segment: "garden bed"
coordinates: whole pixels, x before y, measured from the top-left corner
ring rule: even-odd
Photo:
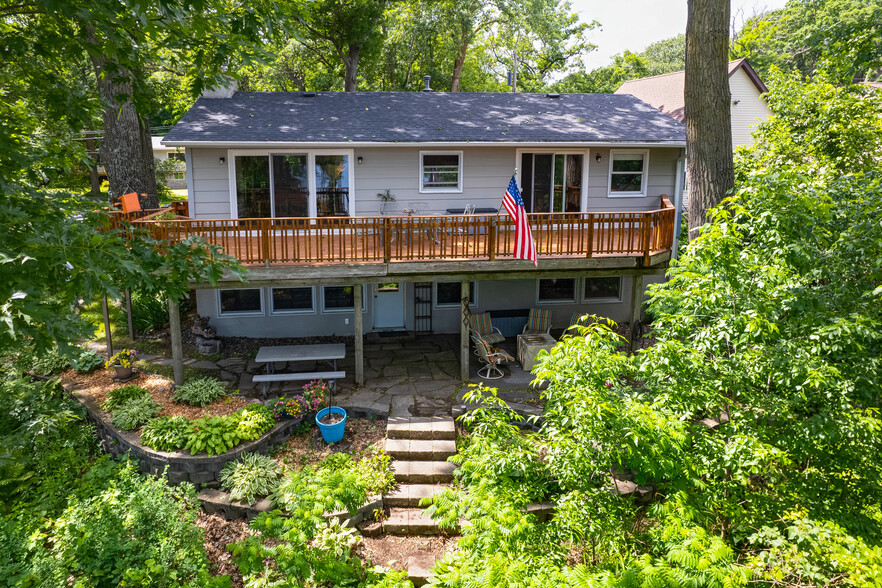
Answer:
[[[350,416],[346,419],[344,438],[338,443],[330,446],[322,440],[320,432],[314,421],[306,422],[281,446],[274,456],[282,465],[289,469],[299,469],[305,465],[315,465],[332,453],[342,452],[350,454],[355,458],[365,453],[370,446],[385,448],[386,419],[359,418]]]
[[[203,407],[193,406],[172,402],[174,385],[171,380],[162,376],[143,372],[137,378],[125,383],[116,382],[112,378],[112,372],[100,369],[92,373],[79,373],[69,368],[60,374],[63,379],[78,385],[79,390],[87,394],[100,406],[104,401],[111,390],[127,385],[136,385],[147,389],[154,401],[162,405],[158,416],[182,416],[191,420],[208,416],[228,416],[254,401],[237,396],[225,396]]]

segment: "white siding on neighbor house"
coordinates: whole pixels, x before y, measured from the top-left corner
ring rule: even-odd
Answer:
[[[197,219],[228,218],[231,216],[229,174],[229,160],[226,149],[187,148],[191,155],[192,166],[188,178],[193,182],[189,189],[190,216]],[[220,164],[220,158],[224,158],[224,163]]]
[[[462,193],[419,193],[420,171],[420,147],[355,148],[352,165],[354,190],[350,205],[355,216],[377,216],[379,201],[377,194],[389,189],[396,199],[399,209],[407,208],[410,202],[428,202],[428,214],[443,214],[447,208],[462,208],[469,203],[481,208],[499,208],[504,192],[518,162],[520,152],[538,152],[542,149],[524,149],[520,151],[515,146],[450,148],[450,151],[462,151],[463,163]],[[610,148],[594,148],[586,151],[586,210],[600,212],[623,210],[651,210],[658,207],[661,193],[673,197],[677,159],[680,153],[678,148],[649,148],[649,169],[646,197],[609,198]],[[230,155],[226,149],[188,148],[192,162],[190,196],[191,215],[198,219],[231,217]],[[575,149],[558,149],[571,152]]]
[[[733,147],[740,145],[751,145],[753,141],[752,134],[757,123],[766,120],[772,113],[761,96],[760,92],[745,71],[740,68],[729,78],[729,83],[732,103],[730,105],[731,113],[732,139]],[[738,100],[738,104],[733,103]]]

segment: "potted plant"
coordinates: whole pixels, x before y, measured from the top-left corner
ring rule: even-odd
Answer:
[[[105,363],[105,368],[109,369],[113,366],[117,378],[122,379],[128,378],[132,376],[134,368],[134,364],[139,353],[136,349],[122,349],[108,359]]]
[[[343,439],[345,428],[345,423],[347,416],[346,411],[342,408],[337,406],[333,406],[333,391],[320,380],[311,382],[304,387],[306,397],[307,393],[311,399],[316,402],[321,402],[326,394],[328,399],[326,408],[319,410],[315,418],[316,422],[319,427],[323,440],[328,443],[336,443]]]
[[[379,209],[379,213],[382,215],[386,215],[387,213],[394,212],[394,208],[392,203],[396,202],[396,198],[391,192],[391,190],[387,188],[382,192],[377,192],[377,197],[380,202]]]

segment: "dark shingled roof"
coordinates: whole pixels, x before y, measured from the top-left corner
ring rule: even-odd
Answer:
[[[508,93],[376,92],[320,92],[313,95],[297,92],[240,92],[229,98],[200,98],[165,137],[164,143],[211,142],[230,143],[253,142],[352,143],[390,142],[411,143],[439,142],[558,143],[593,142],[628,143],[685,142],[685,126],[630,95],[593,94],[562,94],[555,98],[542,94]]]

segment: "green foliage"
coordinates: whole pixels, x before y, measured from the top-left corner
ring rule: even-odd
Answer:
[[[341,527],[336,517],[327,522],[322,517],[323,512],[346,509],[352,512],[362,505],[367,497],[365,477],[348,454],[337,453],[329,456],[315,469],[308,466],[292,474],[272,495],[274,504],[285,509],[290,516],[282,516],[280,511],[259,514],[252,522],[253,535],[231,546],[239,568],[248,583],[284,583],[290,585],[345,585],[407,587],[412,585],[402,573],[367,567],[356,554],[362,538],[353,529]],[[266,565],[266,560],[272,560],[272,565]]]
[[[143,426],[140,439],[142,444],[159,451],[172,452],[184,448],[192,432],[192,424],[188,418],[180,416],[160,417],[151,419]]]
[[[16,370],[20,373],[26,373],[31,372],[37,375],[45,376],[57,374],[65,369],[69,366],[69,359],[65,355],[61,353],[57,346],[54,345],[42,350],[38,350],[32,347],[25,348],[18,353],[14,363]]]
[[[73,355],[70,359],[70,366],[77,372],[85,373],[93,371],[104,363],[104,359],[100,356],[96,350],[92,349],[83,349],[77,354]]]
[[[140,292],[133,292],[131,297],[133,324],[136,330],[140,332],[145,333],[163,328],[169,322],[168,307],[168,301],[160,294]],[[184,309],[182,303],[181,312],[183,313]]]
[[[239,444],[241,440],[237,433],[238,419],[227,416],[213,416],[196,419],[191,422],[192,430],[185,446],[193,455],[204,451],[210,456],[216,454],[224,453]]]
[[[101,406],[105,410],[111,412],[131,400],[143,397],[152,397],[147,389],[134,384],[129,384],[110,390],[107,394]]]
[[[395,486],[395,477],[391,465],[391,459],[384,449],[372,445],[367,448],[367,454],[361,457],[355,464],[355,471],[359,484],[363,486],[367,495],[375,495],[384,494]]]
[[[220,380],[208,377],[204,377],[190,381],[182,385],[176,387],[172,398],[174,402],[185,403],[190,405],[203,407],[211,403],[224,395],[225,390],[223,384]]]
[[[237,411],[236,415],[238,422],[236,433],[239,438],[243,441],[248,441],[256,439],[261,435],[272,428],[275,424],[272,411],[267,407],[260,403],[253,403]]]
[[[284,467],[272,458],[256,453],[243,453],[238,461],[231,461],[226,464],[219,475],[222,489],[229,492],[233,501],[244,501],[252,505],[260,497],[266,496],[275,491],[282,481],[284,476]]]
[[[153,400],[149,394],[129,399],[117,406],[111,413],[113,424],[118,428],[124,430],[131,430],[136,429],[158,414],[161,407],[161,405]]]

